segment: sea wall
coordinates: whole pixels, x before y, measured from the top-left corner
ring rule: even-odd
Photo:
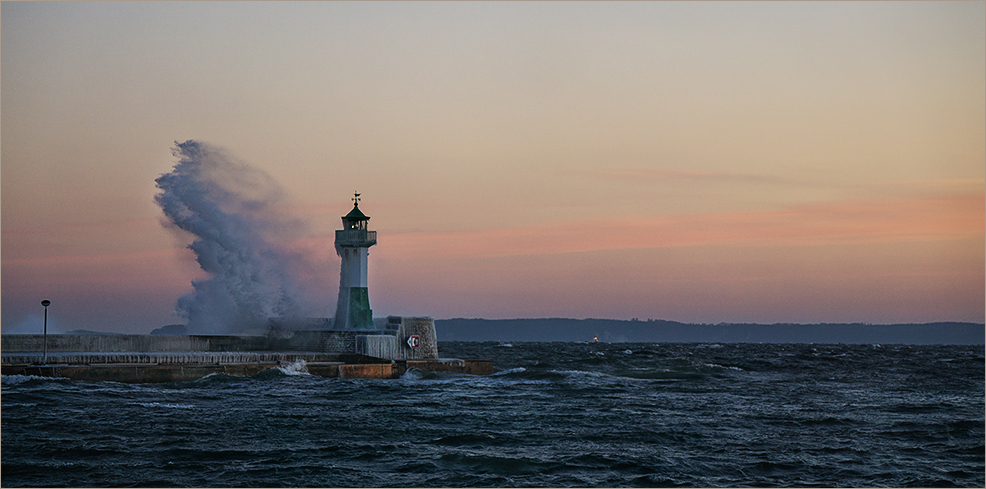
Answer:
[[[202,335],[47,334],[47,349],[48,353],[73,352],[257,352],[312,352],[346,354],[359,354],[389,360],[427,359],[438,357],[437,337],[433,318],[428,317],[391,317],[387,319],[386,328],[374,330],[314,330],[294,331],[289,337],[261,336]],[[44,335],[0,335],[0,350],[5,356],[18,353],[38,353],[43,351]]]
[[[402,349],[399,344],[397,337],[392,335],[360,335],[355,337],[355,351],[361,354],[377,358],[397,360],[402,356]]]
[[[211,374],[221,374],[243,377],[253,376],[265,370],[278,369],[289,375],[294,372],[326,377],[377,379],[391,379],[400,377],[409,371],[442,372],[475,375],[490,375],[495,371],[491,360],[471,360],[441,359],[396,361],[384,363],[374,362],[372,358],[355,355],[343,355],[336,358],[318,354],[285,354],[244,359],[242,353],[235,357],[219,358],[224,363],[207,363],[204,358],[171,358],[181,363],[161,363],[168,354],[158,354],[161,358],[144,358],[145,354],[138,358],[133,356],[106,358],[107,363],[68,363],[69,358],[58,358],[59,363],[41,365],[37,363],[4,364],[1,368],[3,375],[25,375],[66,378],[75,380],[143,383],[152,382],[182,382],[193,381]]]
[[[393,334],[361,335],[356,336],[356,353],[373,357],[395,360],[438,359],[437,337],[433,317],[405,317],[400,319],[399,325],[395,324],[396,329],[391,330]]]
[[[366,331],[299,331],[289,338],[280,338],[261,336],[201,335],[110,335],[88,334],[47,334],[47,352],[157,352],[180,351],[226,352],[276,351],[308,351],[342,353],[355,353],[355,336],[371,333]],[[43,335],[0,335],[0,350],[4,353],[27,352],[42,352],[44,343]]]
[[[316,353],[256,352],[58,352],[48,354],[47,359],[49,364],[81,365],[107,365],[114,364],[137,365],[219,365],[242,364],[288,365],[301,360],[305,362],[327,362],[362,361],[366,360],[356,355],[348,354]],[[4,353],[2,357],[2,365],[34,365],[42,363],[42,354],[35,352],[24,352],[20,353]]]
[[[212,338],[208,336],[121,335],[71,334],[48,334],[47,339],[47,352],[139,352],[178,351],[245,351],[241,348],[227,348],[223,350],[213,349],[213,340],[217,348],[221,343],[225,346],[248,346],[256,342],[253,337],[218,337]],[[26,352],[41,352],[44,347],[44,335],[35,334],[21,335],[8,335],[0,335],[0,349],[3,353]],[[264,340],[261,336],[255,340]]]
[[[434,319],[430,317],[403,317],[396,335],[400,354],[396,359],[403,360],[426,359],[438,358],[438,351],[437,336]],[[416,337],[417,348],[411,347],[408,341],[412,336]]]
[[[296,331],[293,336],[284,340],[276,345],[271,345],[276,349],[299,351],[313,351],[324,352],[357,353],[357,337],[365,335],[380,335],[384,332],[368,331],[358,331],[348,330],[344,331],[330,330],[323,330],[319,331]]]

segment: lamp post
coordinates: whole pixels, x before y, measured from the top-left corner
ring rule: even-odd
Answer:
[[[47,366],[47,341],[46,337],[47,333],[47,308],[52,301],[46,299],[41,301],[41,305],[45,308],[44,311],[44,318],[43,341],[43,364]]]

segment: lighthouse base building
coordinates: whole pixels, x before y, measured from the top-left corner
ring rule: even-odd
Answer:
[[[355,352],[379,358],[393,359],[434,358],[438,357],[437,340],[433,319],[426,317],[407,317],[392,316],[374,320],[369,302],[368,279],[368,264],[369,248],[377,244],[377,232],[368,229],[369,218],[359,208],[360,194],[354,193],[352,210],[342,218],[343,229],[335,231],[335,249],[341,260],[340,271],[340,284],[335,315],[329,326],[337,338],[347,338],[342,332],[360,332],[353,335],[352,347]],[[349,344],[336,346],[349,348]]]
[[[369,299],[368,278],[368,264],[369,248],[377,244],[377,232],[368,229],[369,218],[359,208],[359,193],[353,196],[354,208],[342,218],[343,228],[335,231],[335,249],[341,260],[340,269],[340,283],[335,315],[331,318],[313,318],[301,319],[271,318],[271,327],[290,335],[287,341],[293,341],[292,346],[297,348],[359,354],[382,359],[395,360],[438,359],[437,336],[433,317],[416,317],[388,316],[384,318],[374,318]]]

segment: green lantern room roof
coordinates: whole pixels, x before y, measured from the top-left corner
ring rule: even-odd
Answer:
[[[370,218],[363,214],[358,208],[358,204],[353,206],[355,207],[343,218],[349,220],[367,220]]]
[[[369,219],[369,217],[365,215],[358,209],[358,205],[360,200],[360,194],[354,191],[354,196],[352,199],[354,203],[354,208],[345,216],[343,218],[344,221],[364,221]]]

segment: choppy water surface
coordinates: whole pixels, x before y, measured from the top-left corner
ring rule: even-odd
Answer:
[[[960,486],[984,487],[984,351],[982,346],[802,345],[707,344],[441,343],[443,357],[494,358],[499,373],[486,377],[411,374],[400,380],[328,379],[275,369],[250,378],[215,376],[182,384],[140,384],[98,383],[5,376],[2,385],[2,486],[321,486],[325,487],[500,486]]]

